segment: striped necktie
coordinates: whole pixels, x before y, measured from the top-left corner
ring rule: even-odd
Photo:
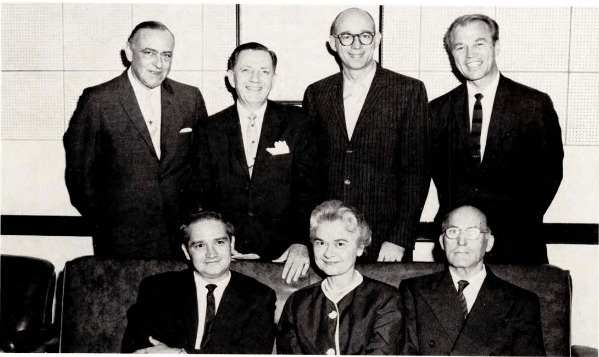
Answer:
[[[468,315],[468,309],[467,304],[463,291],[469,284],[469,282],[465,280],[462,280],[458,281],[458,294],[461,304],[463,317],[465,321]]]
[[[483,94],[479,93],[475,95],[476,101],[474,107],[472,118],[472,126],[470,136],[470,146],[472,159],[476,166],[480,165],[481,159],[481,146],[480,142],[482,126],[483,115],[481,99],[483,98]]]
[[[208,341],[210,337],[211,329],[211,325],[212,327],[215,317],[215,298],[213,292],[217,286],[214,284],[210,284],[206,285],[207,290],[208,288],[206,311],[204,329],[203,335],[201,343],[201,350],[205,346]]]

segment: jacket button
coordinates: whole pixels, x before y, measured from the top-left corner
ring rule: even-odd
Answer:
[[[436,341],[432,340],[430,341],[429,342],[429,347],[434,347],[435,346],[435,342]]]
[[[337,317],[337,313],[336,311],[332,311],[332,312],[328,314],[328,317],[331,319],[335,319]]]
[[[248,214],[251,218],[252,217],[254,216],[253,212],[248,212]]]
[[[350,180],[346,179],[344,182],[345,185],[350,185],[351,181],[350,183]]]
[[[334,349],[332,348],[331,348],[327,350],[326,354],[329,355],[334,355],[336,354]]]
[[[353,150],[347,150],[346,153],[349,154],[353,153]]]

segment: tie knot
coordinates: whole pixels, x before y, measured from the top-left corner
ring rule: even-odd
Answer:
[[[209,293],[214,293],[212,292],[216,289],[217,285],[213,284],[209,284],[207,285],[206,286],[206,287]]]
[[[475,95],[476,100],[480,101],[484,96],[482,95],[484,94],[478,93],[476,94]]]
[[[249,117],[247,118],[251,121],[249,122],[253,122],[256,119],[257,115],[255,114],[251,114],[247,116]]]
[[[469,282],[465,280],[462,280],[458,281],[458,292],[460,292],[464,290],[469,284]]]

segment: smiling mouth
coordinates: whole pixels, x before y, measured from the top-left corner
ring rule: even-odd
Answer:
[[[250,91],[260,91],[264,88],[262,87],[252,87],[246,86],[246,89]]]
[[[475,62],[471,62],[466,64],[467,67],[470,68],[478,68],[482,63],[482,61],[479,61]]]

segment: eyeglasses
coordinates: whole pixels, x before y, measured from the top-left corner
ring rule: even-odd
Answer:
[[[140,52],[143,58],[146,59],[150,60],[154,60],[157,58],[158,54],[157,52],[145,50]],[[166,62],[170,62],[171,61],[173,56],[172,53],[166,52],[164,53],[160,53],[160,57],[162,61]]]
[[[340,42],[344,46],[349,46],[353,45],[355,38],[358,37],[361,44],[364,45],[370,45],[373,41],[374,37],[374,33],[368,32],[364,32],[359,34],[352,34],[346,33],[339,35],[334,35]]]
[[[471,227],[466,229],[462,231],[460,228],[455,227],[451,227],[445,230],[445,236],[449,239],[456,239],[460,236],[461,232],[464,232],[465,237],[470,240],[477,240],[479,237],[481,233],[488,233],[488,231],[481,231],[480,228],[476,227]]]

